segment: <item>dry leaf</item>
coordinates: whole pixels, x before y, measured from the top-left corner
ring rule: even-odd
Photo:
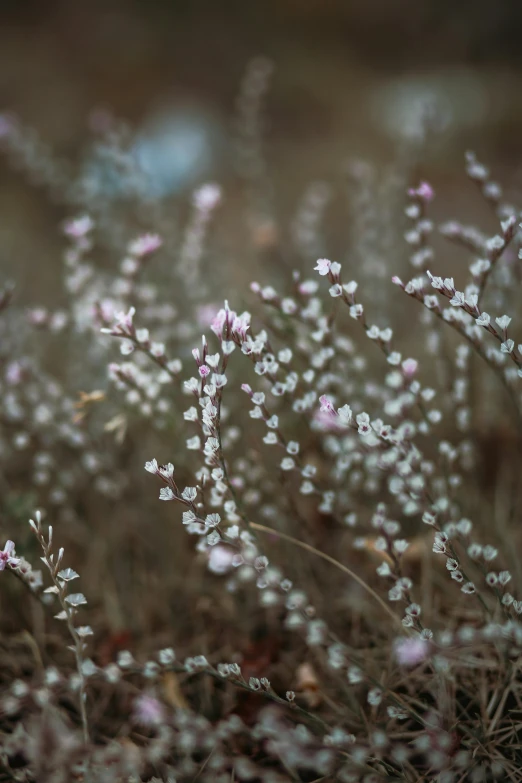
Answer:
[[[174,672],[166,672],[162,679],[162,695],[166,702],[172,707],[182,709],[188,709],[188,705],[181,690],[177,676]]]
[[[321,702],[321,695],[319,691],[319,683],[313,666],[306,662],[299,665],[296,676],[296,691],[302,695],[310,708],[317,708]]]

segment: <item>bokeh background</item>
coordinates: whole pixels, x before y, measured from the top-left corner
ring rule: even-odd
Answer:
[[[233,134],[240,83],[248,61],[257,56],[269,57],[275,67],[267,95],[263,131],[264,154],[274,199],[272,208],[282,226],[291,218],[308,182],[320,179],[339,184],[350,160],[369,160],[379,168],[393,163],[416,137],[423,105],[431,106],[433,139],[409,157],[426,177],[436,170],[438,189],[443,188],[448,213],[462,186],[461,163],[464,150],[474,148],[497,170],[504,184],[519,189],[522,59],[520,44],[522,6],[509,0],[398,0],[392,3],[382,0],[235,0],[93,0],[89,2],[61,0],[3,1],[0,7],[0,109],[16,113],[24,124],[35,128],[44,143],[79,172],[88,167],[93,126],[107,109],[129,126],[158,181],[161,197],[179,199],[200,182],[213,178],[225,183],[232,217],[238,207],[233,195],[239,191]],[[0,267],[4,275],[14,275],[28,301],[38,292],[53,296],[62,243],[55,227],[72,209],[51,199],[0,160]],[[227,223],[221,274],[229,281],[245,266],[239,231]],[[102,188],[115,187],[110,175],[98,169]]]

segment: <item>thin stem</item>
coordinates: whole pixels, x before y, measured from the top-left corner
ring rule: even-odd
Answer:
[[[85,678],[82,667],[83,663],[83,642],[73,623],[74,610],[66,600],[66,583],[58,579],[58,570],[63,554],[63,549],[60,549],[55,563],[52,551],[52,528],[49,526],[49,539],[45,540],[38,516],[36,524],[31,524],[44,553],[42,560],[46,566],[50,574],[54,589],[64,613],[67,627],[74,644],[73,651],[75,655],[76,666],[80,684],[79,693],[79,704],[84,742],[89,743],[89,733],[86,706]]]
[[[318,556],[337,568],[349,576],[355,581],[378,602],[381,607],[395,623],[399,624],[403,631],[402,621],[392,611],[383,600],[365,581],[349,568],[329,555],[317,549],[311,545],[301,541],[291,536],[264,525],[250,521],[248,527],[274,535]]]
[[[51,571],[51,576],[55,585],[59,588],[58,597],[61,605],[67,616],[66,623],[70,634],[74,642],[74,649],[77,671],[80,679],[79,700],[84,742],[89,743],[89,734],[86,705],[85,677],[82,670],[83,656],[83,643],[78,634],[72,622],[73,614],[73,610],[65,601],[65,594],[63,588],[53,576]]]

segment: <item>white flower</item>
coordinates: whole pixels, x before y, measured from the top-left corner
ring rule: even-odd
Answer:
[[[71,581],[77,578],[79,578],[79,574],[71,568],[66,568],[58,573],[58,577],[62,580],[66,582]]]
[[[219,353],[217,353],[213,355],[207,355],[205,360],[207,365],[213,369],[214,369],[218,366],[220,359],[221,358]]]
[[[171,664],[175,659],[175,651],[171,648],[166,648],[158,651],[158,660],[160,664],[165,666]]]
[[[74,607],[87,604],[87,600],[82,593],[77,593],[75,594],[71,594],[65,597],[65,602],[69,604]]]
[[[214,530],[212,532],[207,535],[206,540],[209,546],[213,547],[214,546],[220,542],[221,538],[218,532],[219,531]]]
[[[190,392],[198,392],[199,386],[199,382],[197,378],[191,377],[193,378],[191,378],[184,382],[184,386],[187,391]]]
[[[396,540],[393,544],[393,548],[395,553],[398,554],[402,554],[408,549],[409,545],[408,541],[400,539],[401,540]]]
[[[316,271],[322,276],[326,276],[330,272],[331,266],[331,261],[324,259],[318,259],[316,266],[314,267],[314,271]]]
[[[495,235],[486,241],[486,246],[488,250],[492,251],[497,251],[501,250],[504,246],[505,242],[503,238],[499,235]]]
[[[232,341],[223,341],[221,345],[222,350],[224,355],[229,355],[235,350],[236,346],[234,342]]]
[[[227,378],[225,374],[218,374],[214,373],[212,377],[212,381],[216,388],[222,388],[226,385],[227,381]]]
[[[281,350],[278,352],[278,361],[285,364],[290,362],[292,358],[292,351],[290,348],[286,348]]]
[[[357,415],[356,420],[358,427],[358,431],[360,435],[368,435],[371,431],[370,420],[368,414],[362,413]]]
[[[450,300],[450,304],[454,306],[460,307],[464,306],[465,302],[465,297],[464,293],[459,291],[455,291],[452,298]]]
[[[205,519],[205,523],[207,527],[211,528],[215,528],[219,525],[221,521],[221,516],[217,513],[212,513],[207,515]]]
[[[159,499],[163,501],[166,501],[173,500],[175,497],[174,493],[170,487],[164,487],[160,489]]]
[[[437,295],[425,295],[424,300],[424,305],[429,309],[434,309],[438,307],[438,300],[436,296]]]
[[[150,347],[150,354],[157,358],[161,358],[165,353],[165,347],[163,343],[153,342]]]
[[[427,274],[430,279],[432,287],[438,290],[442,290],[444,286],[444,284],[442,278],[437,276],[433,276],[431,272],[428,269]]]
[[[281,309],[283,313],[291,315],[295,313],[298,309],[297,305],[295,301],[289,297],[285,297],[281,302]]]
[[[155,234],[146,234],[129,243],[128,252],[132,255],[138,257],[142,257],[151,253],[158,249],[162,244],[161,238]]]
[[[301,486],[300,491],[301,494],[306,495],[312,494],[315,492],[315,488],[313,484],[309,481],[304,481]]]
[[[93,635],[93,631],[91,627],[89,626],[80,626],[76,628],[76,630],[77,634],[82,638],[88,637]]]
[[[355,281],[351,281],[343,285],[343,288],[345,292],[349,295],[354,295],[358,287],[358,283]]]
[[[509,234],[514,227],[516,223],[517,219],[514,215],[510,215],[505,221],[501,221],[501,227],[503,234]]]
[[[377,569],[377,574],[382,577],[386,577],[391,575],[391,569],[389,565],[386,561],[383,561],[379,566]]]
[[[476,324],[480,326],[487,327],[490,325],[490,315],[486,312],[482,312],[480,316],[476,319]]]
[[[204,452],[207,456],[211,456],[216,453],[219,449],[219,442],[217,438],[213,437],[209,437],[206,441],[204,447]]]
[[[476,278],[481,276],[488,272],[491,266],[490,260],[485,259],[479,259],[471,264],[469,268],[472,275]]]
[[[508,315],[504,315],[500,317],[495,319],[495,320],[497,324],[501,329],[505,331],[508,327],[512,319]]]
[[[152,460],[145,463],[145,470],[155,475],[158,471],[158,464],[156,459],[152,459]]]
[[[513,352],[514,348],[514,342],[512,339],[508,339],[500,345],[500,350],[502,353],[509,354]]]
[[[172,477],[174,473],[174,465],[171,463],[167,463],[167,464],[159,467],[159,473],[162,477],[167,479]]]
[[[381,703],[382,699],[382,692],[379,688],[374,688],[369,691],[367,696],[368,702],[371,706],[377,706]]]

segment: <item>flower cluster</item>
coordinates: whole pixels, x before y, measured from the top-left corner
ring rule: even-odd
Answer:
[[[329,780],[461,780],[518,779],[521,689],[522,609],[519,524],[522,427],[522,344],[517,321],[522,235],[519,210],[503,200],[502,189],[472,154],[466,157],[467,174],[493,211],[494,234],[452,221],[439,227],[443,237],[472,256],[466,268],[454,261],[448,274],[436,253],[433,186],[424,180],[404,192],[404,263],[376,295],[352,278],[352,264],[329,258],[322,222],[334,190],[317,182],[306,191],[292,228],[296,267],[285,282],[251,283],[249,310],[232,309],[234,290],[222,308],[214,307],[203,274],[211,220],[224,200],[221,186],[207,182],[192,194],[189,220],[176,241],[154,223],[140,231],[110,230],[85,188],[71,186],[67,195],[79,212],[64,224],[63,280],[67,303],[58,311],[37,304],[22,314],[8,285],[0,296],[0,449],[3,523],[10,536],[0,554],[1,580],[25,633],[13,635],[5,622],[6,662],[0,701],[3,743],[0,761],[12,779],[61,779],[246,781]],[[277,226],[268,204],[258,123],[271,66],[260,59],[249,67],[239,103],[239,173],[249,187],[248,224],[257,249],[277,242]],[[52,166],[39,144],[12,119],[0,123],[3,146],[29,168],[41,155],[49,186],[64,183],[66,167]],[[35,505],[50,508],[75,568],[63,566],[64,550],[39,511],[30,520],[31,537],[20,522]],[[97,261],[100,239],[109,232],[116,269]],[[81,620],[88,599],[71,587],[78,577],[81,569],[96,633]],[[126,183],[142,208],[146,201],[138,172],[128,169]],[[58,378],[46,348],[55,345],[66,366]],[[174,286],[162,259],[177,258]],[[60,648],[60,621],[74,660]],[[114,138],[105,140],[104,154],[117,157]],[[374,245],[372,270],[383,269],[383,261]],[[31,567],[39,555],[45,574]],[[45,764],[37,751],[47,742]],[[403,283],[408,267],[416,277]]]

